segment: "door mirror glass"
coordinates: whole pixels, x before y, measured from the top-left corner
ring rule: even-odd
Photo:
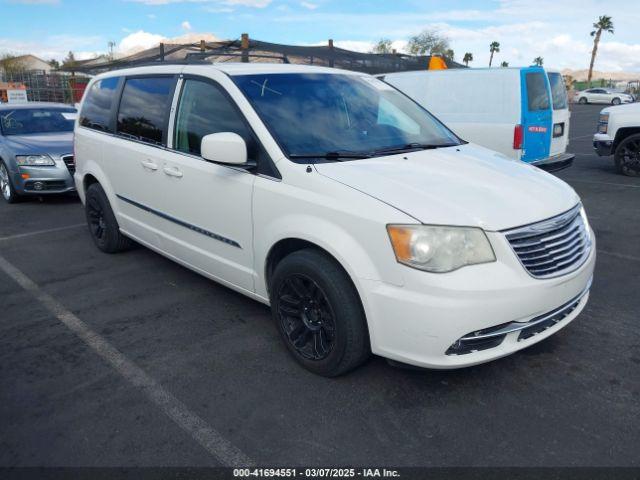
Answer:
[[[240,135],[230,132],[211,133],[201,139],[201,155],[203,159],[214,162],[232,165],[243,165],[247,163],[247,147],[245,141]]]

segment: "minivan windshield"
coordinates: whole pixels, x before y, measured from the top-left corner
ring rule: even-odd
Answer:
[[[4,109],[0,110],[0,125],[2,134],[7,135],[19,135],[60,132],[73,132],[76,110],[72,108],[17,108],[15,109]]]
[[[416,103],[386,83],[369,76],[331,73],[309,74],[259,74],[232,76],[234,81],[246,96],[290,159],[333,159],[338,160],[373,157],[421,149],[459,145],[462,141],[441,123]]]
[[[564,82],[562,77],[560,73],[554,72],[549,72],[548,76],[550,83],[552,96],[553,110],[559,110],[568,108],[567,105],[567,94]]]

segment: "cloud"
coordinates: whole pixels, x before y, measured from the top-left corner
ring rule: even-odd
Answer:
[[[307,1],[303,1],[299,4],[303,7],[310,10],[314,10],[318,8],[319,5]]]
[[[184,30],[189,31],[192,29],[190,22],[185,20],[181,24],[181,26]]]
[[[6,38],[0,38],[0,53],[9,53],[17,55],[28,54],[32,54],[45,60],[53,59],[62,60],[72,49],[77,59],[81,59],[92,58],[100,53],[104,53],[107,43],[106,39],[100,36],[51,35],[43,38],[39,41],[30,40],[26,41],[15,40]]]
[[[9,3],[19,4],[36,5],[56,5],[61,3],[60,0],[9,0]]]
[[[264,8],[271,4],[273,0],[223,0],[221,3],[228,5],[235,5],[248,7],[259,8]]]
[[[125,36],[120,42],[117,49],[119,53],[126,54],[133,53],[154,47],[165,40],[164,36],[158,34],[154,34],[140,30]]]
[[[206,7],[203,9],[207,12],[212,13],[230,13],[234,12],[234,9],[230,7]]]
[[[201,40],[208,42],[213,42],[221,40],[211,33],[202,33],[188,32],[182,35],[175,37],[166,37],[162,35],[139,30],[124,37],[118,45],[117,52],[119,56],[125,56],[158,46],[159,43],[197,43]]]
[[[214,4],[232,6],[240,6],[254,8],[264,8],[270,5],[273,0],[127,0],[128,2],[141,3],[148,5],[162,5],[184,3]]]

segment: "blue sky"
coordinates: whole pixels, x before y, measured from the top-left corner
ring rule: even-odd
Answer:
[[[82,57],[106,51],[108,41],[115,41],[117,52],[124,54],[150,46],[165,39],[238,38],[242,32],[248,32],[253,38],[280,43],[303,44],[325,43],[328,38],[334,38],[338,46],[365,51],[378,39],[384,37],[391,39],[398,50],[402,50],[408,37],[426,28],[436,29],[449,38],[458,59],[467,51],[474,53],[474,66],[485,66],[488,61],[488,44],[495,39],[502,44],[496,61],[507,61],[512,65],[527,65],[537,56],[544,56],[547,67],[587,69],[591,47],[590,25],[600,14],[613,16],[617,34],[604,37],[596,69],[608,71],[640,71],[640,36],[636,33],[640,20],[640,9],[629,8],[632,3],[620,0],[597,1],[587,0],[475,0],[454,1],[402,0],[127,0],[0,0],[0,53],[34,53],[45,58],[62,58],[70,49]]]

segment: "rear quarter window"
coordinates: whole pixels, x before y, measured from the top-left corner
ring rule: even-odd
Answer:
[[[172,75],[160,77],[128,78],[124,87],[117,117],[117,133],[145,142],[158,145],[166,145],[167,125],[170,106],[173,96],[175,79]]]
[[[547,85],[545,79],[545,75],[541,72],[533,72],[529,73],[526,73],[526,84],[527,92],[528,110],[531,111],[548,110],[550,107],[549,93],[547,89]]]
[[[111,111],[115,98],[120,77],[112,77],[100,80],[94,83],[89,91],[83,104],[80,116],[80,125],[89,128],[102,131],[112,132],[111,124]]]

